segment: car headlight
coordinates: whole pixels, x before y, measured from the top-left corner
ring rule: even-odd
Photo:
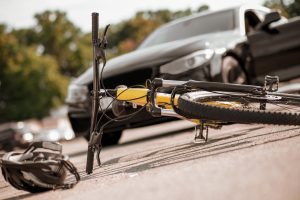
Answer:
[[[167,74],[176,75],[187,71],[204,65],[205,64],[209,62],[214,54],[214,51],[210,49],[206,49],[208,50],[201,50],[188,55],[171,62],[161,66],[160,69],[160,73],[163,74]]]
[[[58,130],[54,129],[53,130],[49,130],[45,136],[46,141],[58,141],[60,138],[60,134]]]
[[[22,137],[23,141],[28,142],[32,142],[34,138],[33,134],[31,132],[27,132],[23,134]]]
[[[66,103],[67,103],[71,104],[83,102],[87,100],[88,88],[86,85],[82,85],[70,84],[68,88],[68,92],[66,100],[65,99]]]

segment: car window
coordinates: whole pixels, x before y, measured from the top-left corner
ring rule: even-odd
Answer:
[[[160,28],[153,33],[141,44],[139,48],[143,48],[159,44],[177,40],[191,37],[204,34],[222,31],[233,30],[235,27],[234,10],[225,10],[227,11],[216,12],[204,15],[198,17],[190,18],[186,20],[180,21],[176,23],[164,26],[165,27]]]

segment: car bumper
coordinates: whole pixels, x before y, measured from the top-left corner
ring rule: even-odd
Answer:
[[[160,117],[158,118],[153,116],[145,110],[144,110],[133,117],[125,121],[119,122],[110,123],[105,127],[104,132],[107,133],[119,131],[128,128],[132,128],[145,126],[154,124],[162,122],[174,120],[176,118],[166,117]],[[88,110],[80,108],[73,107],[69,107],[68,116],[72,127],[74,131],[76,136],[85,136],[89,134],[90,130],[90,122],[91,118],[90,113]],[[107,113],[110,117],[115,118],[110,110]],[[105,117],[101,123],[102,124],[108,121]],[[101,113],[98,114],[101,115]]]

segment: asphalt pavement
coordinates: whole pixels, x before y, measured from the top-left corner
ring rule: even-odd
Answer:
[[[0,199],[37,199],[46,200],[53,199],[57,200],[64,199],[121,199],[125,200],[140,199],[234,199],[300,199],[300,128],[295,126],[279,126],[245,125],[236,124],[224,126],[221,130],[210,130],[208,143],[193,144],[194,131],[190,123],[183,121],[177,121],[138,129],[126,130],[121,139],[121,144],[103,149],[101,157],[103,163],[101,167],[96,166],[92,175],[86,175],[85,168],[87,143],[82,137],[69,142],[64,142],[64,153],[68,154],[80,172],[81,180],[73,189],[52,191],[38,194],[32,194],[14,189],[0,177]],[[68,180],[73,181],[71,175]]]

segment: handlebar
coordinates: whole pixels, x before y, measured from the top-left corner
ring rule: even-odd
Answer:
[[[92,13],[92,41],[93,43],[98,40],[98,36],[99,24],[99,14],[97,13]]]

